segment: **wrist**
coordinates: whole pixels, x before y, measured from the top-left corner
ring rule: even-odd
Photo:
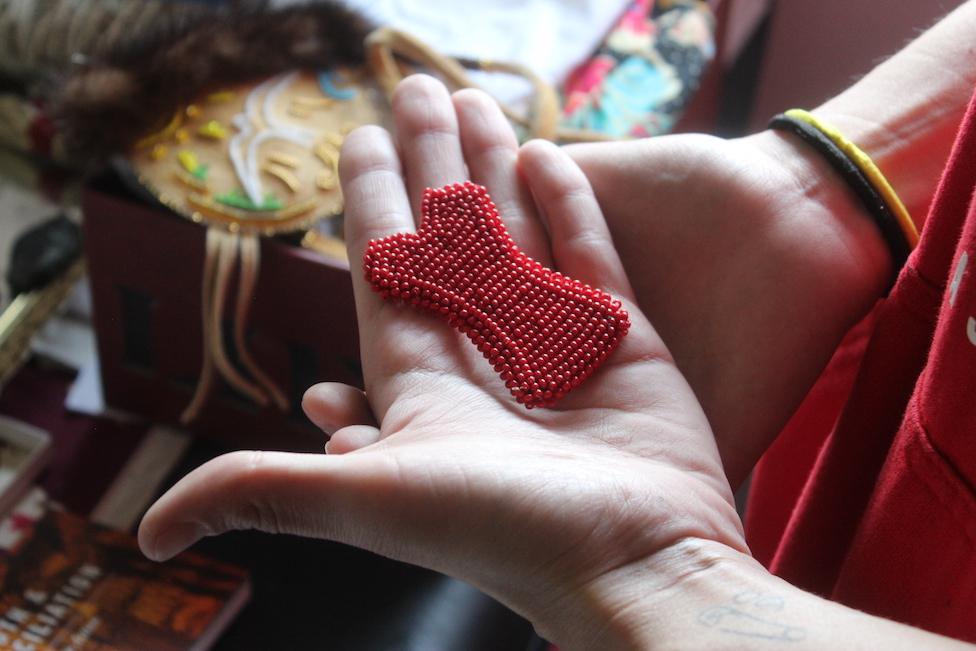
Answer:
[[[869,155],[883,172],[906,206],[920,230],[959,125],[976,83],[976,69],[972,66],[951,66],[945,62],[970,59],[972,55],[972,35],[976,25],[976,2],[966,2],[894,56],[878,66],[850,88],[812,111],[819,118],[832,124]]]
[[[708,625],[699,620],[724,599],[734,597],[734,586],[758,586],[763,577],[773,578],[750,555],[719,542],[698,538],[684,538],[650,556],[604,573],[573,591],[567,600],[558,600],[551,603],[551,619],[547,618],[537,628],[541,635],[555,643],[563,651],[582,649],[719,649],[714,636],[707,635]]]
[[[849,267],[843,275],[845,279],[842,296],[851,303],[859,317],[889,285],[893,271],[891,257],[873,217],[841,176],[835,172],[819,152],[793,135],[778,131],[766,130],[742,139],[782,167],[790,180],[791,187],[783,188],[783,192],[797,197],[797,201],[812,202],[818,209],[805,211],[806,221],[794,220],[790,226],[806,231],[808,244],[818,249],[816,257],[821,260],[830,260],[832,265],[845,264]],[[840,268],[834,266],[834,271],[841,272]]]
[[[896,650],[970,648],[966,644],[899,623],[869,615],[800,590],[768,572],[748,554],[714,541],[687,537],[640,562],[607,574],[586,588],[600,606],[591,613],[603,623],[577,636],[552,637],[563,651],[582,649],[622,649],[702,651],[741,651],[792,648],[802,651],[821,649],[853,649],[882,648]]]
[[[811,111],[817,118],[834,127],[869,156],[884,175],[908,210],[916,226],[920,230],[941,171],[948,153],[948,146],[958,125],[958,115],[941,112],[933,106],[903,115],[881,119],[863,117],[872,113],[841,96]],[[904,133],[917,133],[910,141]]]

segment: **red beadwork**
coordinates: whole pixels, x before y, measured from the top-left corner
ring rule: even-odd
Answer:
[[[631,325],[626,311],[608,294],[546,268],[520,251],[506,230],[485,188],[470,182],[426,190],[422,202],[422,223],[417,233],[400,233],[370,242],[364,255],[365,278],[383,298],[404,302],[443,315],[451,326],[466,334],[493,367],[517,401],[528,408],[552,406],[589,376],[617,346]]]

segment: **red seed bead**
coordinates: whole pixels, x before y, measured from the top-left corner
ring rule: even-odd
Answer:
[[[364,277],[383,298],[409,304],[442,315],[452,327],[465,334],[498,374],[517,402],[528,408],[551,407],[590,376],[619,343],[630,327],[629,317],[619,301],[600,290],[546,268],[520,251],[507,231],[485,188],[468,182],[425,191],[421,204],[422,221],[417,233],[400,233],[370,242],[363,258]]]

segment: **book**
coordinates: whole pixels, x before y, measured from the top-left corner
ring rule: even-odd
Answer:
[[[151,562],[143,556],[133,535],[105,527],[60,509],[38,488],[34,488],[0,524],[0,648],[21,651],[200,651],[208,649],[249,599],[250,585],[246,570],[190,551],[164,563]]]
[[[0,517],[16,504],[51,457],[51,440],[49,434],[43,430],[18,420],[0,415]]]
[[[41,434],[46,432],[50,440],[36,483],[45,489],[49,497],[69,510],[101,524],[122,530],[131,530],[179,463],[192,443],[192,439],[187,432],[136,421],[121,420],[115,417],[73,413],[66,406],[66,397],[75,378],[74,371],[41,363],[39,359],[33,359],[18,371],[0,394],[0,418],[13,419]],[[0,493],[0,517],[14,502],[3,505],[4,493]],[[18,480],[26,486],[34,483],[25,471]],[[38,470],[39,464],[30,467]]]
[[[154,424],[146,430],[138,445],[127,458],[88,515],[89,519],[96,523],[119,530],[132,530],[153,500],[161,494],[165,481],[177,466],[191,445],[192,439],[188,432]]]

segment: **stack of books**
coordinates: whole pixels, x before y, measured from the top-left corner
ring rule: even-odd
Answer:
[[[30,649],[34,651],[202,651],[210,647],[250,597],[250,583],[244,569],[189,551],[165,563],[154,563],[143,556],[131,531],[116,529],[62,509],[35,481],[52,455],[51,438],[45,431],[10,418],[0,416],[0,649]],[[132,504],[110,498],[102,501],[103,518],[112,519],[108,505],[119,502],[122,515],[133,512]]]

